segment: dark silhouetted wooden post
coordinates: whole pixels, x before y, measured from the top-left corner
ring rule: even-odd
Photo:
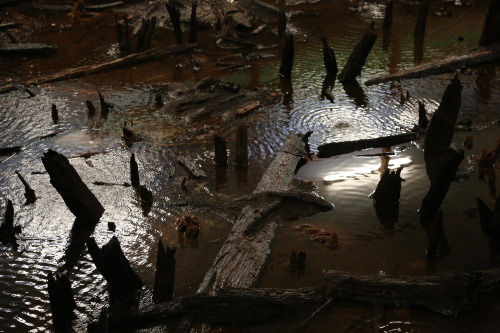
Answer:
[[[338,68],[335,54],[333,48],[330,47],[325,37],[322,34],[321,38],[323,45],[323,57],[324,63],[327,73],[327,75],[331,76],[335,76],[338,72]]]
[[[500,0],[493,0],[488,10],[484,21],[483,28],[481,36],[479,40],[479,46],[484,46],[495,43],[500,42]]]
[[[423,0],[420,4],[419,11],[415,27],[414,33],[417,35],[424,35],[425,33],[426,27],[426,23],[429,7],[428,1],[427,0]]]
[[[138,165],[135,158],[135,154],[133,152],[130,159],[130,175],[131,185],[136,188],[139,188],[140,184],[139,173],[138,169]]]
[[[293,34],[287,35],[285,44],[282,51],[281,63],[279,71],[280,76],[285,79],[291,79],[291,75],[294,59],[294,38]]]
[[[346,64],[343,69],[338,78],[341,83],[345,83],[352,82],[356,81],[356,77],[359,76],[369,54],[377,38],[377,34],[373,32],[369,32],[364,35],[362,40],[354,47],[352,52]]]
[[[391,0],[389,0],[386,5],[383,23],[383,29],[390,29],[392,24],[393,18],[393,1]]]
[[[237,167],[244,168],[248,168],[248,143],[247,128],[245,124],[237,124],[236,136],[235,149],[235,154],[234,163]]]
[[[105,100],[102,94],[98,91],[99,98],[100,102],[101,110],[101,117],[103,118],[107,118],[109,111],[110,106]]]
[[[282,9],[279,13],[279,15],[278,20],[279,18],[278,25],[278,35],[281,39],[282,38],[286,36],[287,24],[287,19],[286,12],[283,10]]]
[[[96,110],[92,102],[88,100],[87,99],[86,104],[88,111],[88,118],[93,118],[95,116]]]
[[[190,26],[189,43],[196,43],[197,41],[197,2],[193,2],[192,4],[190,22]]]
[[[424,103],[421,101],[419,101],[419,105],[418,114],[419,115],[418,122],[418,127],[425,129],[427,128],[428,124],[429,120],[428,122],[427,114]]]
[[[131,54],[132,50],[129,33],[128,22],[126,16],[123,20],[123,24],[119,21],[118,17],[119,16],[115,14],[115,24],[119,49],[119,50],[122,55],[126,55]]]
[[[52,119],[54,124],[58,124],[59,120],[58,110],[56,105],[54,104],[52,104],[52,108],[51,113]]]
[[[17,244],[15,234],[20,232],[20,227],[14,227],[14,211],[12,201],[8,199],[4,219],[4,220],[0,226],[0,243],[9,243],[15,246]]]
[[[151,40],[154,34],[156,27],[157,20],[156,17],[152,17],[148,19],[142,18],[141,22],[141,26],[137,34],[137,52],[141,52],[150,49],[151,44]]]
[[[457,73],[451,81],[451,83],[447,86],[438,109],[435,111],[429,124],[425,139],[425,152],[441,150],[448,148],[452,140],[455,128],[456,121],[461,104],[461,96],[462,86]]]
[[[27,205],[35,202],[37,199],[35,192],[30,186],[21,174],[17,171],[15,171],[16,174],[23,184],[25,189],[25,193],[24,195],[26,199],[25,205]]]
[[[167,3],[166,6],[172,25],[173,31],[176,41],[177,44],[182,44],[183,40],[182,36],[182,32],[180,18],[181,17],[180,10],[176,7]]]
[[[226,142],[224,138],[217,135],[214,135],[214,152],[215,150],[214,161],[217,166],[219,166],[223,167],[227,166],[227,149]]]
[[[58,328],[66,328],[71,327],[71,321],[76,318],[76,317],[73,311],[76,309],[76,303],[73,296],[69,279],[64,275],[56,273],[55,278],[52,273],[48,273],[48,290],[53,322],[54,326]]]
[[[175,256],[176,248],[164,247],[161,240],[159,240],[158,245],[157,259],[153,297],[154,302],[163,302],[171,300],[173,297],[174,292],[175,272],[176,260]]]

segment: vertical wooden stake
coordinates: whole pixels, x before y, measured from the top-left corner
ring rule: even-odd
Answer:
[[[427,128],[429,120],[428,122],[428,120],[426,111],[424,103],[421,101],[419,101],[419,106],[418,115],[419,113],[418,127],[425,129]]]
[[[25,188],[25,193],[24,195],[26,199],[25,205],[27,205],[35,202],[37,199],[35,192],[30,186],[21,174],[17,171],[15,171],[15,172],[23,184]]]
[[[426,0],[422,0],[421,4],[420,5],[419,11],[416,23],[414,33],[417,35],[424,35],[425,33],[426,27],[426,23],[429,7],[428,1]]]
[[[131,185],[136,188],[139,188],[140,184],[139,176],[138,165],[135,158],[135,154],[133,152],[130,159],[130,175]]]
[[[328,43],[325,37],[322,34],[321,38],[323,45],[323,55],[324,63],[327,73],[327,75],[334,76],[338,73],[338,68],[336,58],[334,51],[331,47],[329,47]]]
[[[169,248],[168,245],[165,249],[160,239],[158,245],[155,279],[153,298],[154,302],[163,302],[171,300],[173,296],[175,277],[176,260],[175,255],[176,249],[175,247]]]
[[[87,99],[86,104],[88,111],[88,118],[93,118],[95,116],[96,110],[92,102],[88,100]]]
[[[214,142],[215,152],[214,161],[217,166],[219,166],[223,167],[227,166],[227,149],[226,142],[224,138],[217,135],[214,135]]]
[[[393,18],[393,1],[391,0],[389,0],[386,5],[384,18],[383,23],[383,29],[390,29],[392,24]]]
[[[356,81],[356,77],[359,76],[369,54],[377,38],[377,34],[373,32],[369,32],[364,35],[362,40],[354,47],[352,52],[346,64],[340,74],[338,78],[341,83],[345,83],[352,82]]]
[[[279,73],[282,78],[287,79],[291,79],[291,75],[294,59],[294,38],[293,34],[288,34],[286,40],[285,45],[282,51],[282,55],[280,68]]]
[[[52,119],[54,124],[58,124],[59,120],[58,111],[57,106],[54,104],[52,104],[52,109],[51,113]]]
[[[99,98],[101,107],[101,117],[103,118],[107,118],[109,111],[109,105],[104,99],[103,95],[98,91]]]
[[[180,15],[181,17],[180,11],[178,8],[167,3],[166,6],[169,14],[173,29],[174,34],[176,41],[177,44],[182,44],[182,32],[180,20]]]
[[[247,128],[245,124],[238,124],[236,132],[235,153],[234,163],[237,167],[244,168],[248,168],[248,143]]]
[[[192,3],[191,15],[190,22],[190,28],[189,43],[196,43],[197,41],[197,18],[196,14],[197,8],[197,3],[196,1]]]

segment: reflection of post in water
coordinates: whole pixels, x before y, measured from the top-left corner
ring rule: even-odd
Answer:
[[[491,98],[491,91],[492,83],[495,78],[496,74],[496,67],[490,66],[478,72],[478,75],[475,82],[475,91],[480,98],[485,102],[489,102]]]
[[[292,82],[290,79],[286,79],[282,78],[281,80],[280,78],[280,85],[281,91],[283,95],[283,102],[282,104],[289,110],[291,110],[293,101],[293,89]]]
[[[321,98],[322,99],[327,99],[331,102],[333,103],[334,101],[334,96],[332,90],[333,90],[336,78],[336,75],[332,75],[328,74],[325,78],[322,85]]]
[[[426,253],[428,259],[436,259],[439,257],[443,257],[451,253],[451,248],[450,248],[446,238],[443,226],[443,219],[442,212],[438,211],[437,213],[426,216],[421,216],[420,221],[428,239],[428,245]]]
[[[420,35],[416,34],[414,36],[414,61],[416,64],[420,64],[422,62],[423,58],[423,51],[424,39],[424,35]]]
[[[390,29],[383,29],[382,42],[382,47],[383,51],[388,51],[389,46],[391,38],[391,34],[392,34]]]
[[[347,95],[351,98],[352,98],[356,106],[360,107],[364,107],[368,105],[368,99],[363,89],[356,80],[346,83],[342,83],[342,85]]]

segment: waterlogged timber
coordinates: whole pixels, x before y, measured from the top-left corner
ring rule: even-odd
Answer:
[[[392,28],[382,30],[385,2],[288,1],[280,4],[242,0],[235,2],[200,2],[196,9],[197,44],[193,51],[64,81],[43,84],[1,95],[0,137],[4,147],[22,147],[17,152],[1,156],[0,205],[2,217],[9,199],[13,208],[6,216],[24,232],[12,236],[17,246],[6,243],[0,250],[0,287],[4,292],[0,301],[0,330],[45,331],[52,328],[46,276],[60,272],[67,274],[78,307],[71,324],[74,331],[85,331],[89,322],[98,322],[101,329],[123,330],[119,318],[141,321],[144,326],[156,326],[151,309],[161,318],[173,315],[173,320],[161,321],[154,330],[200,331],[195,321],[247,326],[249,332],[301,331],[312,332],[367,330],[437,332],[467,330],[494,331],[498,326],[498,309],[473,302],[462,307],[473,314],[448,319],[431,313],[436,309],[460,309],[461,304],[408,302],[389,300],[388,292],[358,303],[357,285],[345,302],[329,293],[321,272],[325,269],[339,271],[366,286],[383,275],[420,282],[423,295],[429,278],[445,279],[452,272],[481,276],[478,271],[498,267],[498,254],[491,236],[482,234],[481,216],[496,222],[494,206],[498,199],[495,164],[482,150],[489,150],[498,137],[498,68],[494,65],[461,71],[462,102],[456,118],[459,129],[453,127],[451,145],[458,150],[466,140],[463,160],[432,221],[421,219],[417,212],[439,161],[422,152],[425,120],[434,113],[452,76],[442,75],[369,87],[341,85],[331,76],[326,78],[322,34],[339,63],[344,64],[353,48],[369,27],[378,36],[362,70],[359,82],[433,60],[462,53],[476,46],[489,1],[479,0],[475,5],[429,2],[425,36],[413,37],[419,4],[392,3]],[[119,7],[91,13],[78,5],[64,12],[35,9],[21,2],[0,12],[1,21],[20,23],[0,35],[1,43],[34,42],[57,46],[59,50],[51,55],[2,56],[0,84],[10,90],[35,77],[46,77],[63,69],[106,63],[122,55],[117,41],[115,16],[128,22],[131,49],[149,44],[139,42],[140,22],[157,17],[151,46],[176,44],[167,10],[163,3],[127,2]],[[263,264],[251,289],[221,289],[217,295],[194,294],[246,206],[282,200],[244,229],[249,240],[273,217],[282,220],[267,248]],[[100,248],[116,236],[132,270],[143,282],[139,300],[143,315],[114,312],[107,319],[108,288],[85,248],[85,240],[92,236]],[[105,209],[99,224],[90,226],[78,218],[72,225],[68,208],[52,186],[39,157],[49,149],[63,153]],[[263,192],[253,193],[289,133],[313,133],[305,147],[307,163],[293,171],[304,188],[283,190],[273,185]],[[403,145],[364,149],[368,151],[318,159],[314,153],[327,142],[339,143],[391,137],[413,130],[420,134]],[[175,274],[171,258],[165,263],[164,296],[171,302],[153,306],[159,243],[175,254]],[[285,29],[293,33],[295,52],[290,81],[279,80],[279,57]],[[168,2],[179,8],[183,42],[193,30],[193,7],[180,1]],[[397,209],[388,222],[386,209],[378,209],[368,195],[380,185],[388,188],[377,200]],[[189,239],[177,222],[180,216],[196,216],[196,240]],[[194,178],[178,162],[180,156],[192,161],[206,173],[205,178]],[[134,153],[141,178],[134,187],[129,185],[129,161]],[[16,170],[37,193],[37,202],[24,206],[26,186],[16,174]],[[325,202],[337,209],[290,221],[301,213],[319,211]],[[245,149],[239,149],[237,125],[245,122]],[[245,153],[247,167],[237,167],[232,163],[238,151]],[[104,96],[99,117],[94,107],[100,96]],[[49,115],[52,104],[58,109],[57,122]],[[225,141],[218,140],[218,154],[214,154],[214,134]],[[231,308],[211,307],[224,300]],[[302,225],[312,226],[306,231],[295,231]],[[176,308],[183,298],[190,305]],[[107,2],[92,0],[86,6]],[[214,327],[223,331],[241,328]],[[406,309],[394,310],[400,303]],[[485,205],[475,204],[478,197]]]

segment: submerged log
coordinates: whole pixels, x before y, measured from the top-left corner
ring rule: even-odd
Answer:
[[[76,302],[75,302],[70,282],[66,275],[56,273],[55,278],[52,273],[48,273],[48,291],[53,322],[54,326],[61,329],[63,328],[68,329],[71,327],[71,321],[76,318],[74,311],[76,308]]]
[[[49,149],[48,152],[43,154],[42,161],[44,166],[50,177],[50,182],[60,194],[69,209],[76,217],[93,223],[97,223],[105,210],[98,200],[85,184],[67,158],[63,155]]]
[[[459,69],[471,67],[480,65],[496,61],[500,58],[500,43],[497,43],[482,47],[476,49],[470,50],[460,55],[447,57],[447,58],[420,65],[406,70],[400,71],[398,73],[386,75],[371,79],[365,82],[367,86],[398,80],[402,80],[418,78],[446,73],[451,73]]]
[[[417,308],[423,309],[454,317],[469,311],[481,295],[489,293],[500,283],[500,269],[487,270],[470,272],[454,272],[429,276],[414,277],[406,276],[371,275],[360,275],[330,270],[323,271],[326,280],[333,285],[327,295],[336,300],[353,300],[394,307]]]
[[[457,169],[464,157],[464,153],[462,150],[458,151],[448,148],[444,154],[440,163],[436,174],[432,180],[431,178],[431,186],[425,197],[423,199],[419,212],[420,216],[429,216],[437,213],[438,212],[452,182],[455,177]]]
[[[234,225],[232,230],[218,254],[214,262],[206,274],[197,292],[215,294],[222,288],[227,287],[245,288],[251,286],[257,281],[270,250],[270,246],[277,228],[283,221],[284,217],[271,214],[285,203],[287,199],[300,201],[302,194],[316,197],[317,201],[312,205],[307,206],[300,210],[298,214],[313,214],[319,211],[332,209],[333,205],[316,195],[312,184],[299,180],[295,176],[298,167],[307,155],[306,144],[300,135],[290,133],[283,146],[265,172],[253,193],[258,197],[243,208],[241,213]],[[295,192],[294,196],[286,197],[279,194],[285,192]],[[266,192],[274,192],[279,196],[261,195]],[[283,205],[284,209],[290,208]],[[312,207],[312,211],[306,211]]]
[[[443,94],[442,99],[438,108],[434,113],[426,133],[425,140],[425,152],[434,151],[439,151],[448,148],[452,141],[455,128],[456,121],[461,104],[461,96],[462,86],[457,73],[446,88]]]
[[[154,302],[163,302],[171,300],[173,298],[175,275],[175,271],[176,261],[175,257],[176,247],[164,247],[162,242],[160,239],[158,243],[157,257],[153,298]]]
[[[318,151],[317,156],[321,158],[344,154],[359,150],[370,148],[376,148],[392,146],[398,145],[404,143],[410,142],[418,138],[418,133],[405,133],[401,134],[392,136],[352,141],[329,143],[318,146]]]
[[[286,41],[282,51],[281,63],[279,71],[280,77],[287,79],[291,79],[291,74],[293,66],[294,58],[294,38],[293,34],[287,34]]]
[[[483,28],[482,33],[479,40],[479,46],[486,46],[491,44],[500,42],[500,0],[493,0],[488,10],[483,24]]]
[[[188,44],[186,45],[160,46],[143,52],[131,54],[127,56],[106,62],[96,65],[90,65],[64,70],[55,74],[44,76],[24,82],[24,85],[30,86],[45,83],[71,79],[98,73],[106,71],[136,64],[173,55],[192,51],[194,48],[194,44]]]
[[[143,285],[142,281],[132,268],[129,262],[123,253],[119,242],[115,235],[100,249],[92,236],[87,242],[87,247],[96,267],[105,279],[106,279],[110,293],[111,302],[127,302],[135,298],[135,292],[141,289]]]
[[[363,67],[370,52],[377,38],[377,34],[373,32],[369,32],[364,35],[362,40],[354,47],[352,52],[346,64],[340,74],[338,78],[340,83],[346,83],[356,81],[356,79],[361,73],[362,67]]]
[[[39,54],[44,55],[53,53],[59,49],[57,47],[45,44],[37,44],[6,44],[0,45],[0,55],[8,55],[31,54]]]
[[[26,199],[25,205],[31,204],[35,202],[37,199],[35,192],[30,186],[21,174],[17,171],[15,171],[16,174],[23,184],[25,189],[25,191],[24,195]]]

